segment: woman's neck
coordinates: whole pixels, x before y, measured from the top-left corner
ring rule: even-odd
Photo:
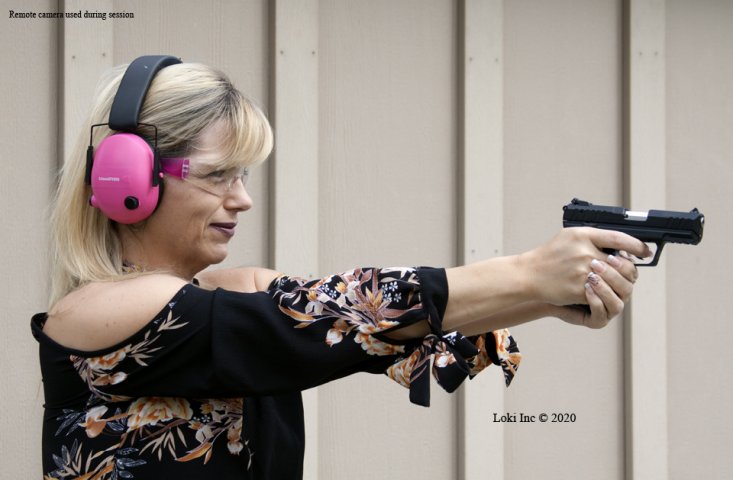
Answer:
[[[127,228],[120,228],[119,232],[122,249],[123,266],[130,271],[149,272],[156,271],[168,273],[184,280],[190,282],[199,271],[203,270],[207,266],[191,265],[185,264],[170,257],[170,255],[162,245],[147,245],[142,236],[135,232],[131,231]]]

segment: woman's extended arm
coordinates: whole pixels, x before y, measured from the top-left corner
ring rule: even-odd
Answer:
[[[625,251],[640,257],[649,256],[648,247],[642,242],[618,232],[586,228],[564,229],[553,239],[539,247],[520,255],[499,257],[445,270],[449,288],[449,297],[442,328],[446,331],[460,330],[466,336],[509,327],[548,316],[558,317],[569,323],[598,328],[605,326],[612,318],[620,314],[631,293],[638,274],[632,262],[621,256],[604,254],[602,249]],[[280,274],[272,270],[246,267],[200,273],[201,282],[235,291],[253,292],[263,290]],[[430,331],[427,324],[422,322],[388,333],[388,337],[400,340],[422,337]],[[590,309],[570,307],[577,304],[588,304]]]

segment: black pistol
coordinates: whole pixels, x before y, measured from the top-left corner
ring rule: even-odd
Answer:
[[[695,208],[688,212],[682,212],[659,210],[650,210],[646,212],[628,210],[622,207],[594,205],[588,202],[574,198],[570,203],[564,206],[563,227],[574,227],[583,226],[623,232],[636,238],[648,244],[653,242],[657,248],[651,261],[638,263],[637,266],[653,266],[657,264],[663,248],[666,243],[676,243],[696,245],[702,240],[704,223],[704,215]]]

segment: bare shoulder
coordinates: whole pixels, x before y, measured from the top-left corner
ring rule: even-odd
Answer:
[[[282,276],[283,273],[273,270],[259,268],[255,273],[255,282],[257,286],[258,290],[262,291],[266,290],[269,285],[277,278]]]
[[[240,267],[236,268],[215,270],[200,272],[197,276],[197,278],[205,288],[222,288],[233,291],[249,293],[264,291],[273,280],[282,274],[276,271],[268,269],[255,267]]]
[[[44,333],[55,341],[67,347],[85,351],[93,351],[112,346],[126,339],[147,324],[186,283],[183,279],[168,275],[154,274],[113,282],[102,282],[92,283],[78,289],[64,297],[51,309],[44,327]]]

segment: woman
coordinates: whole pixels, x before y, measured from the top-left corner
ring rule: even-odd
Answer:
[[[146,93],[136,132],[160,150],[163,191],[152,215],[138,222],[115,221],[89,203],[90,188],[85,182],[86,131],[62,171],[53,218],[56,257],[50,312],[33,316],[32,331],[39,343],[45,394],[43,459],[45,478],[301,478],[304,446],[303,418],[300,391],[360,371],[383,373],[410,389],[411,402],[428,405],[430,361],[442,387],[449,391],[490,363],[502,366],[508,384],[521,357],[506,327],[548,316],[598,329],[620,314],[638,275],[628,256],[603,254],[603,248],[647,257],[648,247],[635,239],[616,232],[579,228],[562,230],[552,241],[521,255],[498,258],[456,268],[362,268],[310,282],[259,267],[202,272],[225,259],[240,214],[253,206],[245,187],[247,168],[263,161],[272,149],[272,133],[264,115],[235,89],[222,73],[201,64],[174,63],[157,72]],[[106,121],[126,69],[117,67],[101,84],[88,125]],[[92,128],[95,146],[115,132],[104,126]]]

